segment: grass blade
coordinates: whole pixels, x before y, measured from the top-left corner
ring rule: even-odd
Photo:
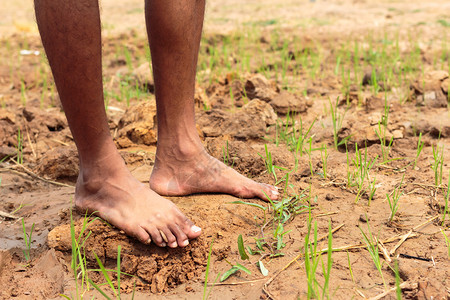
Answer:
[[[259,261],[256,263],[260,270],[263,276],[268,276],[269,271],[266,269],[262,261]]]
[[[233,266],[233,267],[229,269],[229,270],[224,273],[220,279],[220,282],[222,282],[229,278],[232,275],[238,271],[238,269],[237,268]]]
[[[243,240],[241,233],[238,237],[238,248],[240,256],[242,260],[246,260],[250,258],[249,257],[245,250]]]

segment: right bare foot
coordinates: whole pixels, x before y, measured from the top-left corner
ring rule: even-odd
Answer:
[[[76,186],[75,197],[75,206],[80,211],[94,213],[127,234],[136,238],[143,243],[148,244],[152,242],[161,247],[168,246],[172,248],[188,246],[190,239],[198,237],[201,233],[201,229],[193,224],[172,202],[160,196],[132,176],[119,154],[112,154],[114,159],[108,158],[106,166],[101,162],[95,168],[88,171],[81,170]]]

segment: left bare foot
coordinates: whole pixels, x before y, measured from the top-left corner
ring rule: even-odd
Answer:
[[[242,198],[252,198],[257,197],[267,201],[266,193],[273,200],[278,199],[279,195],[276,187],[266,184],[256,182],[240,174],[233,169],[208,154],[200,143],[190,148],[186,146],[184,149],[172,148],[167,148],[158,151],[154,167],[149,182],[150,188],[160,195],[167,196],[179,196],[198,193],[219,193],[230,194]]]

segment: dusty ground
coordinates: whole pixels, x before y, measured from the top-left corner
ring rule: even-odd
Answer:
[[[89,268],[98,269],[93,250],[110,270],[116,268],[118,244],[122,247],[122,271],[134,276],[122,275],[122,292],[130,296],[135,284],[136,299],[199,299],[202,295],[209,247],[213,241],[208,291],[210,299],[306,299],[308,290],[304,253],[308,224],[308,206],[312,209],[312,225],[317,221],[318,249],[327,248],[328,226],[340,229],[333,233],[333,262],[330,275],[329,294],[332,299],[369,298],[395,287],[394,264],[398,262],[403,299],[446,299],[450,298],[449,251],[443,234],[449,235],[450,216],[442,222],[449,177],[450,123],[448,105],[450,4],[445,1],[320,1],[316,2],[280,1],[230,1],[209,1],[199,66],[196,102],[198,128],[207,150],[214,156],[256,180],[277,185],[285,192],[284,199],[291,204],[291,216],[284,224],[283,247],[277,251],[273,209],[264,214],[260,208],[229,203],[240,199],[225,195],[197,195],[170,199],[204,229],[204,234],[187,248],[175,250],[145,247],[99,221],[92,223],[86,232],[92,232],[86,243],[86,260]],[[35,26],[31,2],[7,1],[0,14],[0,299],[25,299],[60,298],[59,293],[74,297],[76,285],[71,267],[70,210],[78,168],[76,151],[56,93]],[[151,172],[156,148],[153,86],[148,65],[143,18],[143,1],[103,1],[105,98],[112,134],[127,164],[137,178],[146,183]],[[390,251],[404,234],[412,233],[390,257],[393,261],[381,256],[383,281],[367,249],[361,246],[369,225],[373,234]],[[376,160],[365,179],[362,194],[355,185],[356,143],[369,160]],[[238,252],[238,235],[255,251],[257,239],[267,242],[262,251],[243,261]],[[213,283],[215,278],[230,268],[230,264],[240,263],[251,271],[250,275],[240,271],[222,283]],[[34,227],[29,261],[25,261],[22,217],[28,233]],[[337,116],[343,120],[335,138],[340,146],[335,150],[331,113],[338,98]],[[392,198],[395,188],[401,192],[398,211],[392,220],[387,195]],[[294,153],[292,141],[297,141],[302,129],[305,136],[304,149]],[[320,261],[315,275],[320,285],[325,281]],[[105,281],[98,272],[92,271],[88,274],[97,284]],[[270,273],[264,277],[255,263],[260,259]],[[391,141],[392,148],[383,147],[377,132]],[[74,213],[77,237],[83,217]],[[443,159],[435,171],[434,148]],[[416,160],[420,133],[424,148]],[[268,152],[277,168],[270,173]],[[38,55],[20,54],[20,50],[40,51]],[[374,197],[369,201],[370,185],[377,187]],[[84,296],[102,297],[90,289]],[[386,119],[385,106],[390,107],[385,128],[382,122]],[[248,202],[270,206],[254,198]],[[394,291],[384,298],[396,298]]]

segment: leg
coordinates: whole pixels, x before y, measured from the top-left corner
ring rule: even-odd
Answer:
[[[146,0],[146,21],[152,57],[157,105],[158,135],[158,145],[156,161],[150,180],[150,187],[161,195],[183,195],[208,192],[226,193],[245,198],[258,197],[262,199],[266,199],[264,192],[273,199],[277,198],[278,193],[275,188],[268,185],[258,183],[245,177],[208,155],[204,149],[198,136],[195,124],[194,100],[195,84],[195,77],[203,20],[205,4],[205,0],[191,0],[187,1],[167,0],[163,1],[153,0]]]
[[[35,0],[36,17],[38,25],[59,94],[79,153],[80,163],[80,172],[76,186],[75,197],[75,205],[79,210],[94,212],[120,229],[146,243],[153,241],[158,245],[165,246],[160,231],[166,236],[170,247],[187,246],[189,238],[194,238],[201,234],[200,229],[184,216],[173,203],[161,197],[132,177],[116,148],[110,135],[104,107],[101,64],[101,36],[98,0]]]

